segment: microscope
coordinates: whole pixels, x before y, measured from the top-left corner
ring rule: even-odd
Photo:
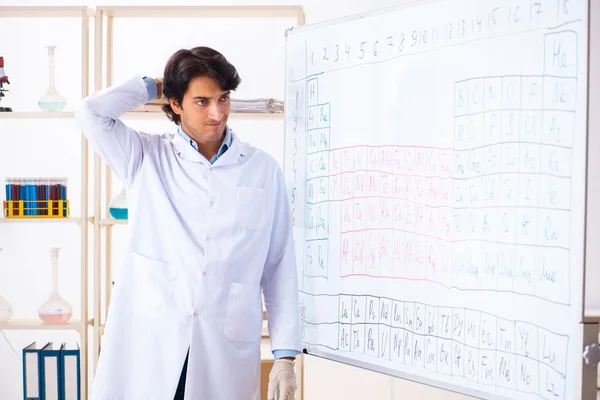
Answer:
[[[10,84],[9,80],[4,71],[4,60],[2,56],[0,56],[0,103],[5,96],[4,92],[8,92],[8,89],[4,89],[3,86],[5,84]],[[9,107],[0,107],[0,112],[10,112],[13,110]]]

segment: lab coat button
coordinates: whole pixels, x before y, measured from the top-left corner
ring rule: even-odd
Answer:
[[[215,202],[214,201],[210,201],[209,205],[212,207],[212,205],[213,207]]]
[[[207,271],[203,272],[203,276],[207,276],[207,272],[205,272]]]
[[[208,241],[209,243],[211,239],[208,235],[206,238],[207,243]]]
[[[196,313],[194,313],[193,316],[196,317],[199,315]]]

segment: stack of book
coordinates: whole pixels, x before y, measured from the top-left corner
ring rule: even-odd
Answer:
[[[237,99],[231,98],[231,112],[236,113],[283,113],[284,109],[284,104],[282,101],[270,98],[244,99]],[[156,99],[133,110],[135,112],[163,112],[162,107],[165,103],[165,99]]]
[[[284,105],[282,101],[274,99],[268,98],[260,98],[256,99],[231,99],[231,111],[241,113],[282,113],[284,109]]]
[[[23,349],[23,386],[24,400],[80,400],[81,396],[80,381],[80,350],[78,345],[68,345],[64,343],[56,350],[51,342],[40,348],[36,348],[36,342],[34,342]]]

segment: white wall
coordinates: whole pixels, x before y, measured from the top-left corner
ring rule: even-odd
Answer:
[[[264,42],[244,42],[244,31],[233,32],[214,25],[207,25],[176,29],[174,24],[169,28],[168,21],[152,24],[137,20],[131,39],[116,42],[116,64],[115,81],[120,81],[135,73],[160,75],[163,61],[175,48],[204,44],[208,44],[224,52],[240,70],[244,81],[238,95],[246,97],[263,96],[283,97],[283,29],[289,27],[289,22],[276,26],[275,36],[265,30],[265,40],[270,40],[276,52],[276,57],[263,51]],[[305,361],[305,400],[336,399],[358,400],[369,399],[383,400],[410,399],[457,399],[466,397],[356,368],[306,356]],[[40,242],[27,241],[35,232],[32,227],[18,228],[7,225],[0,227],[0,246],[9,248],[4,258],[0,258],[0,293],[9,297],[20,317],[35,317],[37,308],[46,295],[49,283],[49,259],[47,248],[57,243],[55,231],[38,233],[36,237]],[[7,59],[7,74],[15,78],[13,99],[15,103],[34,108],[30,100],[38,98],[45,84],[45,56],[41,49],[42,43],[54,35],[62,35],[51,28],[33,30],[31,26],[0,26],[0,56],[9,45],[14,50],[17,45],[23,53],[34,52],[36,61],[29,65],[16,65],[16,59]],[[369,5],[365,0],[306,0],[302,2],[284,0],[263,2],[259,4],[303,4],[308,23],[313,23],[399,3],[391,0],[372,0]],[[242,137],[269,152],[281,163],[283,156],[283,141],[280,122],[270,122],[264,126],[253,123],[232,123]],[[20,361],[0,335],[0,400],[10,400],[21,397],[21,378]],[[60,246],[67,247],[64,258],[64,272],[61,276],[61,287],[69,301],[76,307],[79,301],[78,245],[76,233],[63,226],[66,235],[73,235],[73,239],[57,241]],[[13,174],[35,175],[47,167],[28,165],[28,171],[10,169],[14,161],[29,154],[28,138],[22,136],[15,142],[18,146],[13,153],[6,150],[5,142],[14,138],[8,132],[13,131],[9,124],[3,123],[0,128],[0,177]],[[73,334],[42,332],[8,332],[7,336],[17,351],[34,340],[40,342],[70,340],[77,337]],[[65,91],[71,94],[71,100],[76,101],[77,91],[72,88],[71,82],[78,84],[77,67],[68,63],[79,61],[78,55],[70,62],[66,57],[66,51],[57,53],[57,77]],[[114,1],[91,2],[70,0],[56,1],[51,5],[78,5],[83,3],[89,6],[117,4],[122,5],[158,5],[173,4],[164,0]],[[172,130],[172,126],[146,122],[130,122],[136,127],[155,131]],[[67,163],[56,168],[60,171],[73,171],[73,181],[77,180],[77,161],[69,166],[67,161],[51,160],[50,166]],[[33,132],[38,136],[45,127],[33,126],[27,131],[15,130],[15,136]],[[115,228],[115,237],[126,238],[126,228]],[[49,4],[42,1],[20,0],[19,5]],[[32,74],[28,84],[20,87],[17,78],[27,76]],[[116,246],[114,263],[118,264],[123,246]],[[251,1],[239,1],[211,3],[252,5]],[[189,0],[176,2],[180,5],[193,4],[212,4]],[[74,181],[72,201],[78,199],[78,190]],[[15,0],[0,0],[0,5],[15,5]],[[122,33],[123,25],[115,25],[116,34]],[[67,125],[53,130],[74,129]],[[31,48],[22,45],[24,38]],[[43,149],[56,148],[50,144]],[[75,157],[80,155],[73,149]]]
[[[304,400],[328,400],[333,399],[362,400],[366,399],[383,400],[423,400],[427,399],[462,400],[474,399],[469,397],[385,375],[311,356],[304,356],[305,368],[305,387]]]

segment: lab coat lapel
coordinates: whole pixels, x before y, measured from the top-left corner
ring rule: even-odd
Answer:
[[[238,136],[231,130],[232,142],[230,147],[224,154],[220,156],[214,164],[214,166],[224,166],[239,163],[246,154],[246,147],[240,140]],[[207,164],[211,163],[190,145],[180,134],[174,134],[173,143],[176,152],[179,157],[185,160],[193,162],[199,162]]]
[[[181,158],[188,161],[195,162],[202,162],[208,164],[209,162],[197,151],[180,135],[176,133],[173,139],[173,144],[175,148],[177,155]]]
[[[223,154],[218,158],[214,164],[215,167],[219,166],[225,166],[239,163],[246,154],[246,149],[244,145],[237,136],[231,131],[232,139],[230,148]]]

